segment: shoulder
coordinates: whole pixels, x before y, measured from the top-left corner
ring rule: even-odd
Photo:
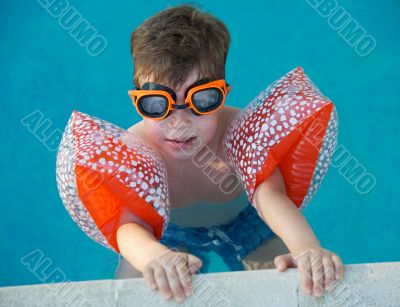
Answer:
[[[142,140],[147,143],[146,135],[143,132],[142,122],[138,122],[132,126],[125,130],[125,131],[121,137],[121,139],[126,145],[130,146],[134,145],[137,141],[137,137],[138,137]]]
[[[139,136],[143,138],[145,137],[143,126],[143,121],[141,121],[128,128],[127,131],[133,133],[134,133]]]
[[[223,132],[221,136],[221,138],[224,136],[225,132],[228,128],[237,114],[242,110],[239,108],[228,106],[224,106],[222,115],[221,119],[223,124],[222,128]]]
[[[219,138],[219,142],[222,143],[225,133],[235,117],[241,110],[241,109],[234,107],[228,106],[224,106],[222,109],[220,120],[221,122],[220,126],[221,128]]]
[[[236,107],[229,106],[225,106],[224,111],[225,109],[225,115],[227,119],[227,122],[230,124],[235,116],[241,111],[241,109]]]

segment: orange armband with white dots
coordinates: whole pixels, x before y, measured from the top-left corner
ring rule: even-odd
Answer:
[[[225,157],[233,167],[243,183],[251,203],[253,203],[254,193],[259,184],[268,178],[272,173],[275,167],[279,166],[283,176],[288,196],[298,208],[303,209],[308,205],[319,187],[331,161],[337,141],[337,125],[338,121],[335,106],[328,98],[323,95],[306,75],[301,67],[297,67],[273,83],[238,113],[226,131],[223,140]]]
[[[115,252],[119,253],[116,235],[121,220],[127,220],[125,215],[133,216],[152,228],[155,237],[160,240],[169,220],[169,211],[168,188],[165,164],[157,151],[142,139],[134,134],[105,121],[74,110],[65,129],[57,155],[56,176],[59,193],[67,211],[80,228],[92,239]]]

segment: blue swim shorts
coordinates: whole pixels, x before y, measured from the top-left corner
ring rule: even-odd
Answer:
[[[239,213],[237,217],[224,224],[210,227],[185,227],[169,223],[161,238],[160,242],[168,247],[179,249],[180,245],[188,250],[188,252],[202,259],[203,265],[199,272],[204,273],[208,272],[209,262],[209,252],[212,251],[219,255],[231,271],[241,271],[245,269],[241,261],[245,257],[265,241],[275,235],[272,231],[259,216],[255,208],[250,204]]]

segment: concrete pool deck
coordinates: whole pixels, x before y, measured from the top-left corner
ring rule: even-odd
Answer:
[[[113,306],[146,306],[150,305],[161,306],[285,306],[400,306],[400,262],[387,262],[385,263],[376,263],[349,265],[345,265],[345,278],[334,285],[331,292],[325,292],[324,296],[320,298],[311,297],[303,293],[299,286],[299,281],[297,269],[290,269],[284,272],[279,272],[274,269],[266,270],[200,274],[193,276],[192,283],[194,291],[193,296],[186,299],[182,305],[171,300],[167,302],[160,296],[159,292],[152,292],[145,284],[142,278],[118,280],[105,280],[8,287],[0,288],[0,306]]]

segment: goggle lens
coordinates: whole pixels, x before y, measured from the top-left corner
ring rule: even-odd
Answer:
[[[206,89],[195,92],[192,97],[192,102],[194,106],[198,111],[203,113],[211,111],[217,108],[221,103],[223,99],[221,91],[215,88],[209,88],[211,89]]]
[[[140,98],[138,102],[138,106],[141,111],[142,112],[147,116],[156,118],[159,117],[163,116],[166,112],[168,108],[168,100],[163,96],[151,95],[153,96],[145,96]]]

